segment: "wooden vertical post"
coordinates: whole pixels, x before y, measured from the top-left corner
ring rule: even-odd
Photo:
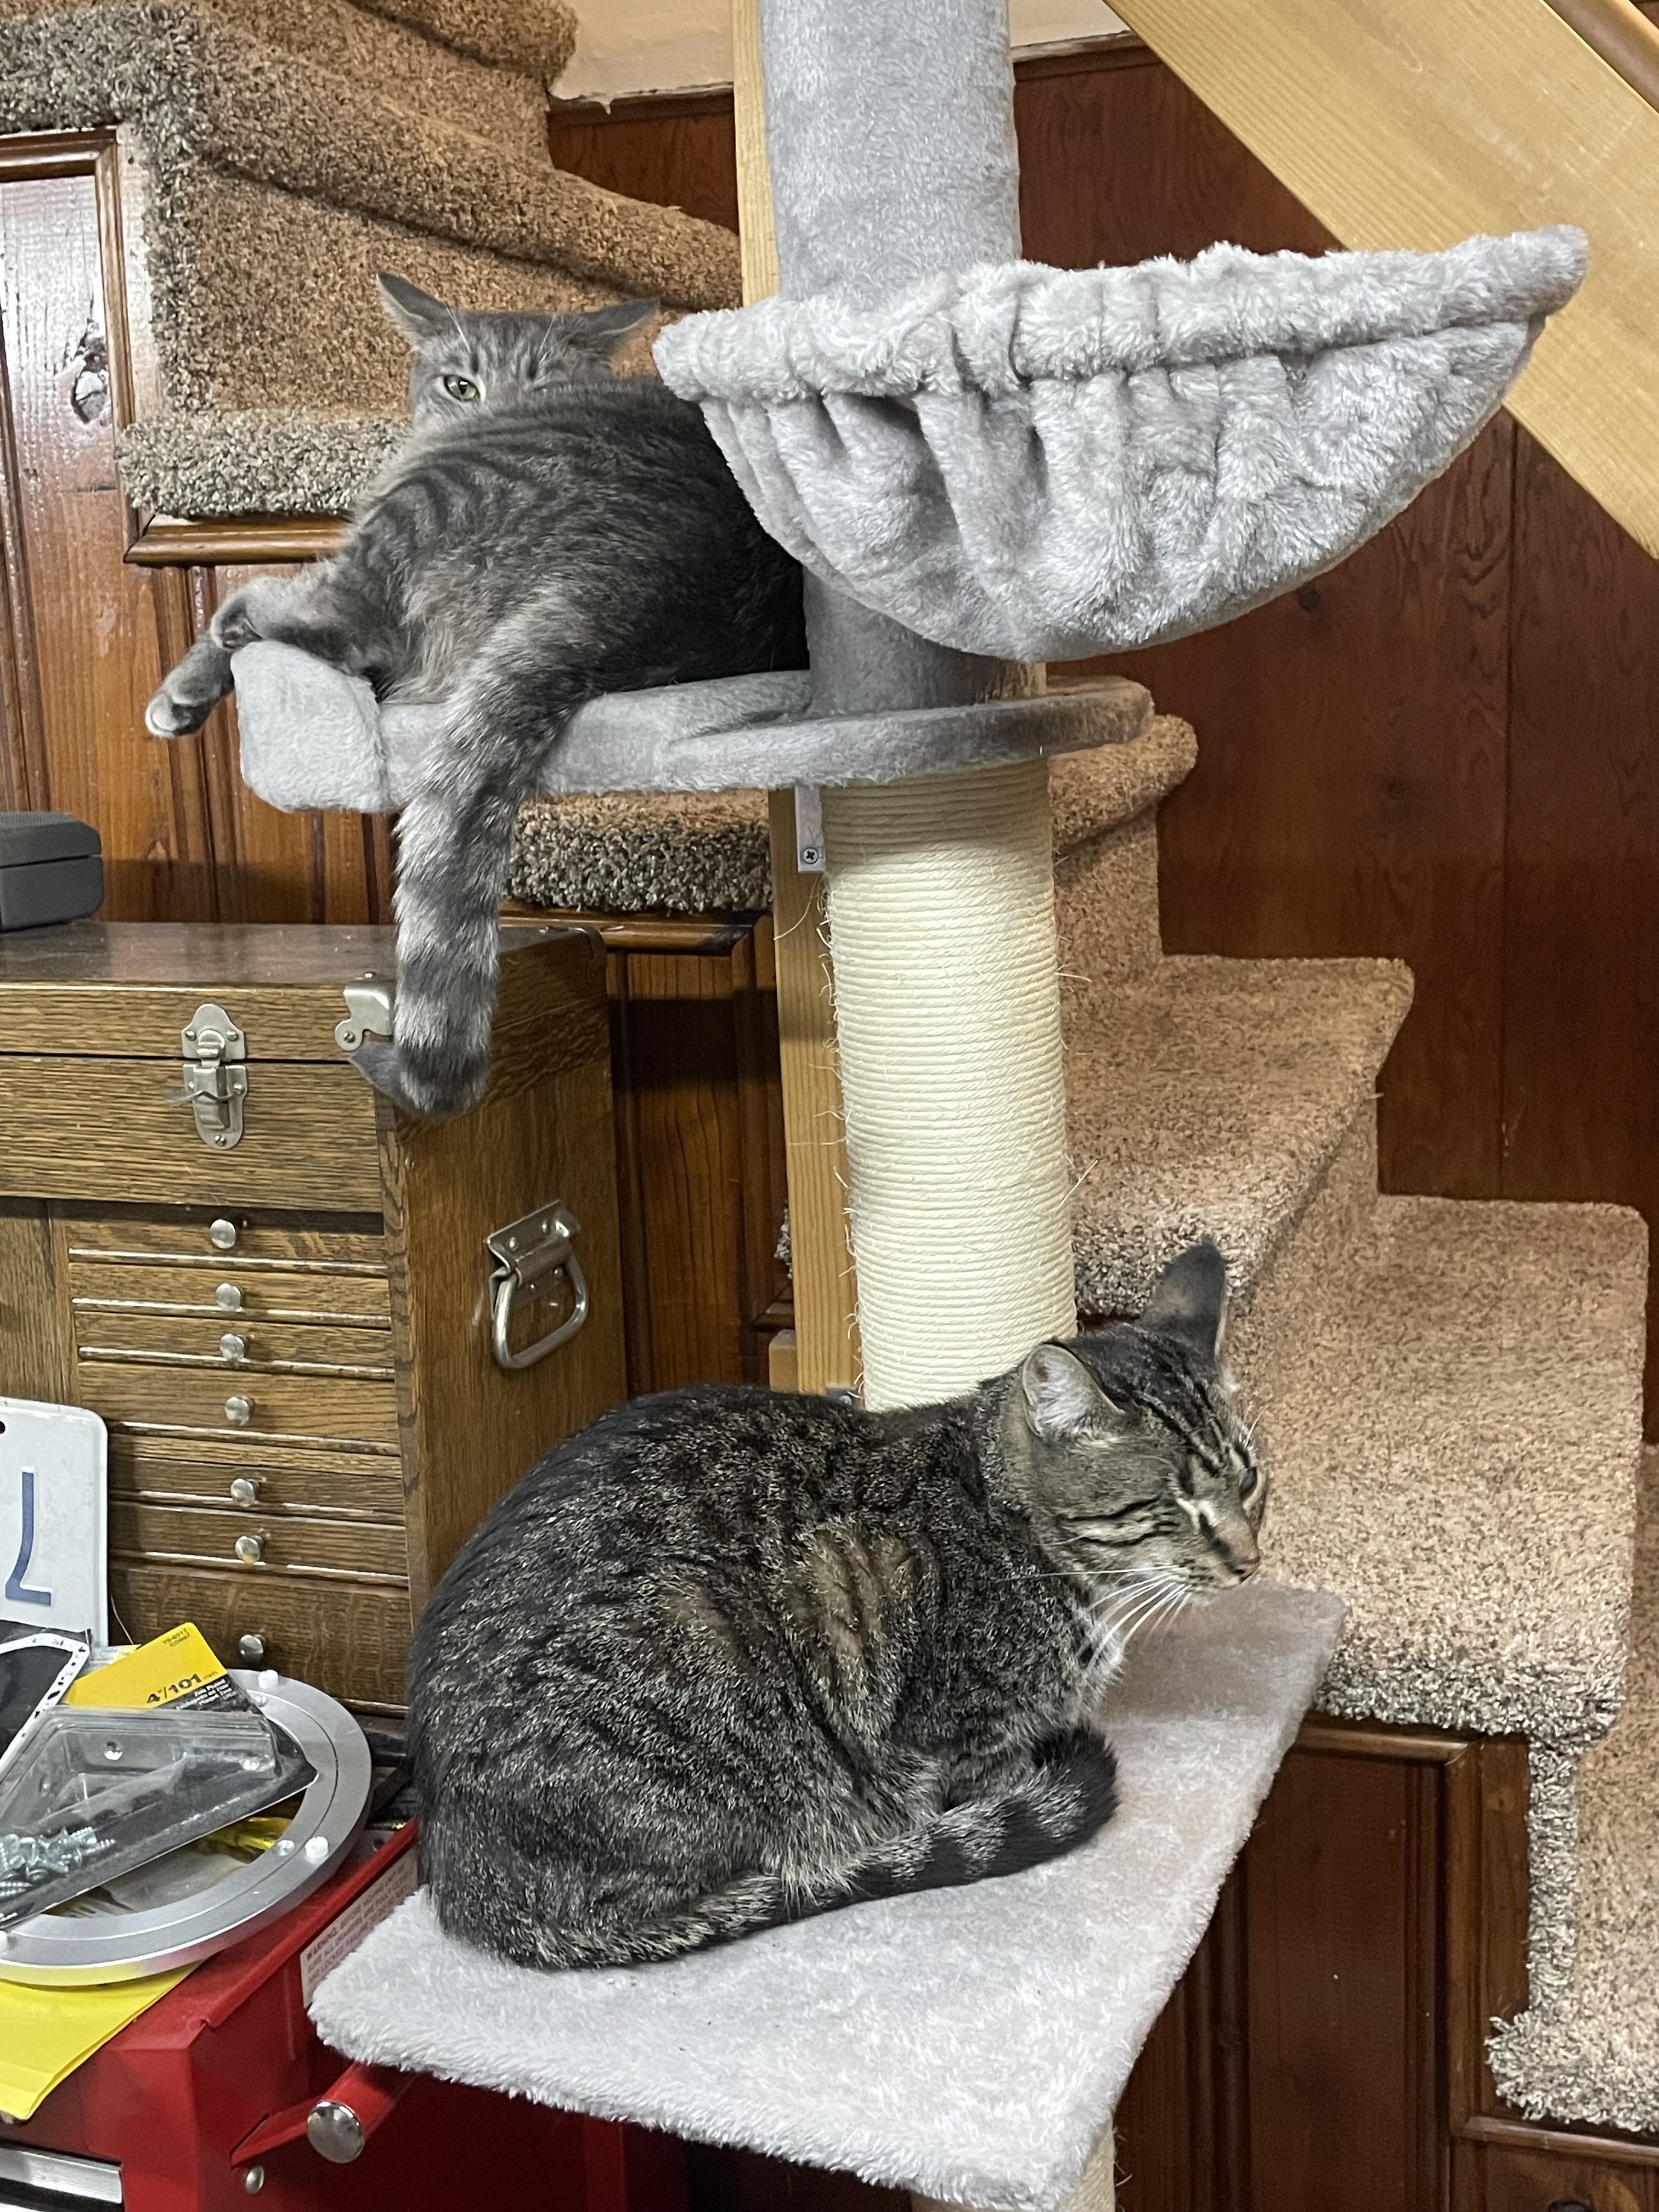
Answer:
[[[793,792],[787,789],[770,794],[770,839],[776,978],[795,1317],[793,1376],[775,1368],[774,1379],[815,1394],[835,1385],[857,1387],[860,1370],[854,1273],[846,1212],[846,1158],[833,1011],[833,981],[824,915],[823,876],[798,869]],[[757,0],[732,0],[732,40],[739,215],[745,304],[777,290],[779,278],[767,153]]]

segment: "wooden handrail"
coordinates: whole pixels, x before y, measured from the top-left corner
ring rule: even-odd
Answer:
[[[1589,46],[1654,107],[1659,110],[1659,30],[1631,0],[1549,0],[1550,6]]]

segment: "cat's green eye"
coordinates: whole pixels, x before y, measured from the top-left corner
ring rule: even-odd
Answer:
[[[443,388],[451,398],[460,402],[471,402],[482,398],[480,388],[471,379],[458,374],[451,374],[442,377]]]

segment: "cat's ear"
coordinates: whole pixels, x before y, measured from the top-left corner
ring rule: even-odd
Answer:
[[[377,276],[377,287],[383,310],[411,344],[417,344],[437,336],[453,334],[455,325],[455,311],[397,275],[383,271]]]
[[[659,312],[660,303],[657,298],[627,299],[605,307],[568,316],[563,334],[568,346],[601,360],[608,360],[629,334]]]
[[[1058,1442],[1087,1422],[1117,1419],[1119,1413],[1081,1360],[1056,1343],[1042,1343],[1026,1358],[1019,1374],[1028,1423],[1036,1434],[1049,1442]]]
[[[1142,1325],[1176,1338],[1191,1352],[1207,1363],[1218,1361],[1224,1329],[1228,1292],[1225,1261],[1216,1243],[1206,1237],[1178,1255],[1160,1274],[1139,1319]]]

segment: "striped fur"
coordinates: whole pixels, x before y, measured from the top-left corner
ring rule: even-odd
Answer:
[[[149,705],[146,724],[162,736],[196,728],[231,687],[230,653],[257,637],[290,642],[369,680],[382,698],[447,702],[447,723],[398,827],[396,1040],[361,1050],[356,1063],[407,1112],[437,1119],[473,1103],[487,1084],[498,960],[496,921],[515,818],[574,709],[598,693],[803,664],[799,571],[758,526],[695,409],[650,377],[616,376],[610,356],[656,305],[635,301],[584,315],[472,315],[382,278],[387,307],[411,340],[414,432],[363,500],[340,553],[291,580],[259,580],[231,597]]]
[[[884,1414],[739,1387],[706,1387],[635,1401],[554,1450],[465,1546],[421,1618],[410,1670],[410,1741],[422,1802],[423,1863],[439,1917],[452,1932],[509,1959],[550,1967],[642,1963],[872,1899],[1010,1875],[1087,1841],[1114,1808],[1114,1760],[1097,1734],[1097,1704],[1135,1622],[1253,1573],[1266,1492],[1217,1358],[1224,1273],[1212,1245],[1176,1261],[1141,1319],[1034,1352],[1018,1369],[947,1405]]]

